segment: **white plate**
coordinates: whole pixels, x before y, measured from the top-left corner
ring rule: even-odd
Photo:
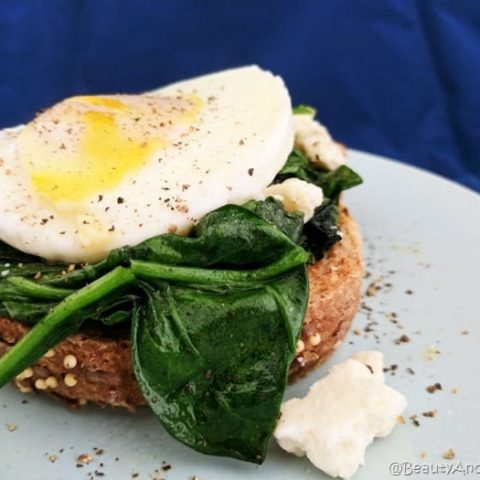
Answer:
[[[351,165],[363,176],[365,183],[348,194],[347,203],[360,224],[365,240],[365,253],[369,277],[365,279],[365,289],[374,280],[381,288],[375,295],[364,298],[365,305],[356,318],[351,333],[329,363],[287,390],[286,397],[304,395],[311,383],[324,375],[329,365],[341,361],[354,352],[365,349],[378,349],[385,353],[387,366],[398,365],[395,375],[387,374],[387,381],[406,395],[409,401],[405,425],[399,425],[390,437],[376,441],[368,450],[365,464],[354,479],[390,479],[389,466],[392,462],[424,463],[430,469],[442,464],[454,465],[480,462],[480,296],[478,289],[480,266],[480,197],[464,188],[431,174],[388,160],[358,152],[351,152]],[[203,480],[288,478],[297,480],[325,478],[304,459],[297,458],[283,452],[272,442],[266,462],[260,467],[232,460],[200,455],[172,440],[146,408],[133,415],[124,412],[88,407],[77,413],[71,412],[58,403],[40,395],[22,395],[9,386],[0,391],[0,480],[70,480],[95,478],[95,471],[105,474],[105,478],[119,480],[130,479],[135,472],[142,479],[160,478],[187,480],[195,475]],[[94,447],[104,449],[103,456],[93,455],[93,461],[82,468],[75,468],[75,460],[81,453],[92,453]],[[431,395],[425,388],[437,381],[443,389]],[[437,358],[428,360],[425,355],[430,346],[439,351]],[[443,460],[443,453],[451,447],[456,455],[454,460]],[[418,478],[456,478],[438,473],[429,475],[423,474]],[[404,333],[411,342],[398,344],[393,341]],[[424,417],[421,412],[437,410],[435,418]],[[408,417],[418,415],[419,427],[414,426]],[[163,461],[173,467],[168,471],[161,470]],[[10,433],[6,424],[15,424],[18,428]],[[397,315],[398,324],[392,323],[392,312]],[[50,455],[57,455],[54,463],[49,460]],[[371,323],[371,331],[363,331]]]

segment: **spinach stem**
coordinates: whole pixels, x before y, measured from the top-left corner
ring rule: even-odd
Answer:
[[[73,290],[47,286],[21,277],[10,277],[6,281],[16,287],[19,293],[23,294],[31,298],[46,300],[62,300],[75,291]]]
[[[68,296],[40,321],[13,347],[0,359],[0,388],[4,386],[9,380],[33,363],[51,348],[55,346],[65,338],[77,331],[85,318],[80,311],[92,305],[112,292],[134,282],[135,278],[129,268],[118,267],[102,277],[83,288]]]
[[[134,260],[130,261],[131,269],[135,276],[142,279],[154,279],[171,281],[177,283],[198,284],[214,284],[224,286],[248,286],[257,281],[265,281],[287,272],[307,262],[309,255],[303,248],[296,248],[282,257],[276,262],[265,267],[250,271],[219,269],[210,269],[167,265],[158,263]]]

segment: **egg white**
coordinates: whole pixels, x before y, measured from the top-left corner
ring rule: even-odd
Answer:
[[[126,172],[116,183],[105,188],[96,185],[94,177],[75,172],[73,180],[81,191],[82,178],[87,178],[94,188],[86,197],[73,195],[65,201],[41,192],[25,159],[18,158],[25,149],[25,139],[20,142],[23,126],[0,131],[0,239],[18,249],[51,260],[71,263],[98,261],[112,249],[126,245],[135,245],[150,237],[169,232],[186,234],[197,221],[210,211],[228,203],[241,204],[252,199],[262,199],[264,188],[269,185],[286,160],[292,148],[294,137],[289,94],[281,79],[254,65],[225,71],[181,82],[156,90],[148,95],[181,99],[194,97],[200,100],[201,106],[192,118],[176,120],[164,128],[168,144],[153,150],[139,168]],[[28,152],[36,152],[35,136],[28,137]]]

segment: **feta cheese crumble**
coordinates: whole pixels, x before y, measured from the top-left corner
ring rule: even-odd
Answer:
[[[345,148],[334,141],[325,127],[313,118],[313,114],[297,114],[293,115],[293,120],[295,135],[295,147],[304,153],[313,163],[329,170],[333,170],[346,163],[345,152]]]
[[[383,364],[383,355],[377,351],[358,352],[351,358],[331,368],[327,376],[312,385],[307,395],[303,399],[295,398],[283,403],[281,410],[281,417],[276,428],[274,435],[281,448],[298,456],[306,456],[317,467],[333,477],[351,478],[364,462],[365,450],[375,437],[384,437],[390,434],[397,423],[397,418],[406,408],[407,402],[404,396],[384,383]]]
[[[272,185],[265,188],[263,192],[266,197],[271,196],[282,202],[285,209],[290,212],[297,211],[304,213],[304,222],[309,221],[313,216],[314,210],[323,202],[323,193],[321,188],[311,183],[295,178],[290,178],[281,183]]]

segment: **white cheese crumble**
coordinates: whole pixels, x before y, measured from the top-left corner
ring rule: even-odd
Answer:
[[[294,114],[293,119],[295,134],[295,147],[301,151],[314,163],[329,170],[333,170],[346,163],[345,153],[345,149],[334,141],[325,127],[313,118],[313,114]]]
[[[406,408],[407,402],[404,396],[384,383],[383,364],[383,356],[380,352],[369,351],[358,353],[351,358],[332,367],[326,377],[314,383],[304,399],[294,398],[282,404],[281,417],[274,433],[278,443],[285,450],[299,456],[306,455],[314,465],[332,477],[350,478],[364,462],[365,450],[375,437],[384,437],[390,434],[397,422],[397,418]]]
[[[323,198],[323,193],[321,188],[308,182],[295,178],[290,178],[281,183],[272,185],[265,188],[263,192],[266,197],[271,196],[282,202],[285,209],[290,212],[296,211],[304,213],[304,223],[312,218],[315,208],[322,204]]]

